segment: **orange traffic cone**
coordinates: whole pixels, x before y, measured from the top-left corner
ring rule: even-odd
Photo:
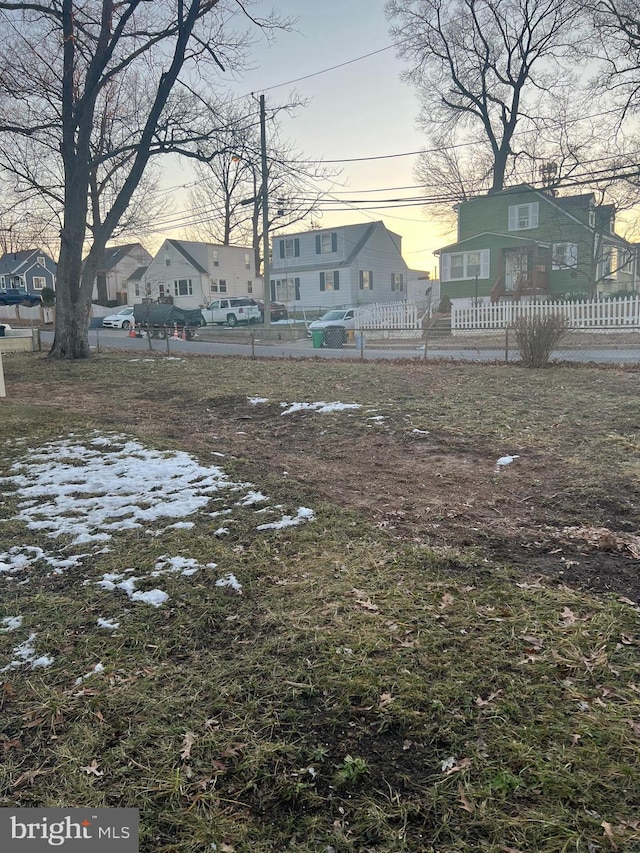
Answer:
[[[136,329],[134,325],[131,325],[130,328],[128,337],[137,337],[137,333]]]
[[[176,339],[180,339],[179,338],[177,323],[175,324],[174,325],[174,331],[172,337],[172,338]]]

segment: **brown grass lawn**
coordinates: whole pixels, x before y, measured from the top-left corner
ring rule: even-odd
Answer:
[[[248,510],[223,539],[213,534],[219,522],[196,512],[194,530],[156,538],[131,530],[115,536],[109,554],[93,550],[80,566],[56,576],[34,558],[26,586],[0,571],[0,590],[6,615],[24,614],[25,631],[36,631],[54,652],[55,663],[45,671],[17,667],[3,674],[1,805],[126,805],[140,808],[143,853],[162,851],[378,851],[549,853],[640,850],[640,688],[638,619],[640,596],[640,370],[558,367],[538,371],[491,365],[145,357],[110,352],[79,364],[50,363],[43,355],[4,356],[7,397],[1,402],[0,476],[7,476],[14,461],[51,438],[118,433],[157,449],[184,451],[266,492],[286,508],[313,507],[314,522],[258,535]],[[189,586],[172,581],[169,604],[156,608],[110,602],[122,628],[107,638],[92,627],[105,605],[91,581],[108,571],[142,566],[170,549],[232,568],[243,582],[243,595],[215,587],[202,572]],[[16,519],[18,496],[7,486],[0,523],[0,552],[44,540]],[[359,403],[360,408],[326,414],[306,409],[283,415],[283,402]],[[105,673],[79,690],[73,676],[102,661]],[[0,670],[22,635],[0,632]],[[507,454],[518,458],[498,470],[495,463]]]

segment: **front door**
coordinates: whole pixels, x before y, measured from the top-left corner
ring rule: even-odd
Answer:
[[[521,273],[526,277],[528,272],[528,254],[521,250],[505,251],[505,291],[512,292],[517,289]]]

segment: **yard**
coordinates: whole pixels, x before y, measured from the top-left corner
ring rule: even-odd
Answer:
[[[591,853],[640,850],[640,605],[640,370],[564,367],[532,372],[518,367],[408,362],[360,363],[107,354],[79,364],[50,364],[38,353],[4,356],[7,398],[2,401],[0,558],[1,806],[129,806],[140,808],[142,853],[269,852]]]

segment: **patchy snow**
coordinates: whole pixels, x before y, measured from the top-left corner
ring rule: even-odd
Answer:
[[[44,655],[38,657],[33,644],[37,634],[32,632],[24,642],[13,648],[12,653],[15,657],[11,662],[4,667],[0,669],[0,672],[5,672],[13,668],[17,668],[26,665],[30,665],[31,669],[50,666],[54,660],[52,657]]]
[[[117,630],[121,624],[118,622],[113,620],[109,620],[101,617],[97,619],[97,626],[106,630]]]
[[[129,597],[131,601],[150,604],[157,607],[166,602],[169,597],[167,593],[159,589],[155,589],[145,592],[137,590],[136,586],[136,582],[142,579],[138,577],[129,577],[123,580],[124,575],[115,573],[104,573],[102,580],[96,582],[96,584],[106,590],[112,591],[118,589],[123,590]]]
[[[96,674],[100,674],[104,671],[104,667],[102,663],[98,662],[89,672],[84,675],[77,678],[74,683],[75,685],[79,685],[88,679]]]
[[[242,593],[242,586],[233,573],[229,573],[215,581],[215,587],[224,587],[228,586],[230,587],[240,594]]]
[[[416,428],[414,428],[411,432],[416,435],[429,435],[429,431]]]
[[[499,458],[496,463],[495,468],[495,473],[500,473],[503,468],[511,464],[516,460],[521,457],[518,455],[506,455]]]
[[[277,529],[281,529],[286,527],[295,526],[305,521],[315,520],[315,512],[308,508],[300,507],[295,517],[287,515],[283,516],[280,521],[258,525],[257,530]]]
[[[249,397],[247,402],[251,405],[255,405],[264,404],[268,402],[268,398],[258,397]]]
[[[320,413],[326,413],[357,409],[361,408],[361,404],[347,404],[339,402],[316,402],[312,403],[302,402],[289,404],[285,402],[280,404],[284,409],[280,415],[285,415],[304,410],[313,411]]]
[[[161,452],[145,448],[140,442],[115,435],[108,444],[91,442],[91,447],[71,440],[54,441],[14,464],[11,476],[0,478],[0,483],[15,485],[20,500],[18,518],[32,530],[39,531],[52,538],[65,534],[72,537],[72,545],[109,540],[115,531],[138,528],[162,518],[183,518],[205,507],[214,495],[244,487],[250,484],[235,483],[218,467],[202,467],[189,454],[182,452]]]
[[[18,629],[22,624],[24,616],[19,615],[15,617],[3,617],[0,621],[3,627],[0,628],[0,632],[5,633],[13,631]]]
[[[204,567],[195,560],[196,559],[180,556],[171,557],[167,555],[163,555],[156,560],[155,568],[147,577],[156,577],[167,574],[174,573],[178,573],[184,576],[191,576]],[[207,563],[205,568],[217,568],[217,563]]]
[[[38,560],[42,560],[53,569],[53,574],[62,574],[65,569],[81,564],[86,554],[79,554],[64,558],[59,558],[49,555],[40,547],[23,545],[12,547],[9,552],[0,553],[0,573],[7,573],[12,574],[18,571],[26,569]]]
[[[241,506],[249,506],[253,504],[263,502],[268,500],[268,497],[260,492],[259,491],[251,490],[245,497],[236,502],[236,505]]]
[[[229,528],[225,527],[221,527],[214,531],[214,535],[217,537],[224,535],[229,533]]]

